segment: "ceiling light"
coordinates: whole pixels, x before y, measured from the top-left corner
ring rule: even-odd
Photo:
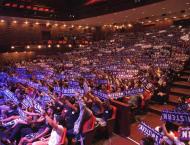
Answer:
[[[37,25],[39,25],[39,22],[34,23]]]
[[[11,46],[11,49],[15,49],[15,47],[13,46]]]
[[[38,45],[38,49],[41,49],[43,47],[40,45]]]
[[[128,27],[131,28],[132,26],[132,24],[128,24]]]
[[[58,25],[56,22],[55,26],[57,27]]]
[[[170,14],[173,12],[171,11],[167,12]]]
[[[48,45],[48,48],[51,48],[51,45]]]
[[[27,24],[30,22],[26,21],[23,23]]]
[[[51,24],[48,22],[47,21],[46,26],[49,26]]]
[[[60,45],[58,44],[55,46],[58,48],[60,48]]]
[[[28,45],[25,47],[28,49],[30,49],[30,46]]]
[[[12,22],[15,24],[18,22],[15,20]]]
[[[1,20],[0,22],[3,23],[6,21],[2,19]]]

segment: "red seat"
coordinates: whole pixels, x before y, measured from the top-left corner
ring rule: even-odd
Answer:
[[[94,115],[92,115],[88,120],[84,122],[82,129],[82,131],[85,137],[84,142],[85,145],[91,145],[92,143],[92,141],[94,137],[95,132],[94,127],[95,129],[95,123],[96,119]]]
[[[83,135],[84,134],[94,129],[96,118],[95,119],[94,115],[91,115],[90,119],[86,120],[83,125],[82,130]]]
[[[112,106],[113,110],[112,117],[108,120],[112,119],[115,119],[116,118],[117,108],[114,106]]]
[[[68,143],[66,135],[67,131],[67,129],[65,127],[64,130],[61,141],[61,145],[67,145]]]
[[[108,137],[112,135],[115,125],[115,121],[117,112],[117,108],[114,106],[112,106],[113,110],[112,117],[111,118],[107,120],[107,129]]]

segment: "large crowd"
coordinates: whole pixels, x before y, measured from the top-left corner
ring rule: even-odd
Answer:
[[[70,144],[74,141],[82,144],[86,132],[96,126],[106,126],[108,120],[112,117],[114,109],[110,102],[111,99],[119,100],[125,98],[125,103],[136,109],[133,115],[144,113],[146,112],[146,108],[150,102],[162,104],[167,104],[169,91],[172,81],[179,75],[185,64],[189,59],[190,47],[189,34],[190,27],[174,26],[164,29],[151,29],[140,32],[115,32],[111,39],[94,42],[88,47],[77,49],[71,52],[52,55],[39,55],[31,60],[25,60],[1,64],[0,83],[0,142],[7,144],[17,144],[22,145],[26,144],[39,145],[47,144],[51,145]],[[163,134],[169,138],[170,142],[179,145],[184,144],[176,135],[171,136],[164,124],[161,128]],[[148,141],[150,144],[150,139],[145,137],[144,143]],[[185,99],[182,103],[187,103],[189,99]]]

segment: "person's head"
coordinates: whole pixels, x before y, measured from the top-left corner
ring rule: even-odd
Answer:
[[[165,126],[168,132],[172,131],[173,132],[178,130],[178,127],[177,126],[170,122],[166,122]]]
[[[104,108],[109,108],[111,105],[109,100],[105,100],[103,104]]]
[[[48,107],[47,112],[48,116],[52,116],[53,114],[53,109],[50,107]]]
[[[166,86],[166,81],[163,81],[163,86]]]
[[[71,104],[75,104],[76,100],[75,97],[71,97],[70,99],[69,97],[69,101]]]
[[[60,125],[65,126],[65,121],[62,116],[54,114],[54,121],[56,121],[56,123]]]
[[[161,145],[169,145],[164,139],[161,143]]]
[[[27,111],[32,112],[34,112],[35,108],[33,107],[29,107],[28,106]]]
[[[151,137],[144,137],[142,140],[141,138],[140,145],[154,145],[155,142],[153,138]]]

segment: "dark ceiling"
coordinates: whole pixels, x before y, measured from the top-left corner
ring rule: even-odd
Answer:
[[[162,0],[1,0],[0,3],[0,15],[5,16],[26,17],[31,18],[46,19],[59,20],[70,21],[97,16],[101,15],[120,11],[138,7],[150,4],[157,2],[164,1]]]

